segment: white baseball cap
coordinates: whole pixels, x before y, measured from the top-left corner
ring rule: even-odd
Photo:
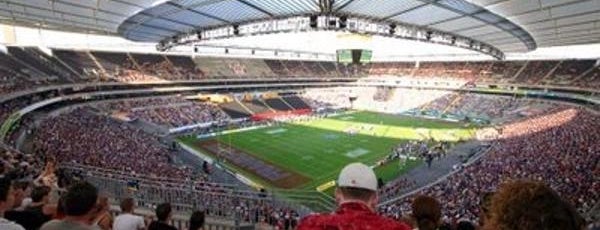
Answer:
[[[376,176],[374,172],[371,168],[364,164],[360,163],[351,163],[343,168],[340,173],[338,180],[338,187],[346,187],[361,188],[374,191],[377,191],[377,180]]]

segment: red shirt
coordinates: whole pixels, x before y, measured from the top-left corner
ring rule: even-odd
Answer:
[[[318,214],[305,217],[300,223],[297,230],[412,230],[409,226],[403,223],[387,218],[378,215],[370,209],[364,204],[356,202],[348,202],[340,205],[336,212],[331,214]]]

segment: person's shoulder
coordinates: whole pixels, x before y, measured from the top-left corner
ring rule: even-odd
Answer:
[[[57,227],[61,225],[62,225],[62,221],[58,220],[51,220],[43,225],[40,229],[41,230],[51,230],[58,229]]]
[[[149,224],[148,229],[149,230],[159,230],[168,229],[170,228],[167,228],[171,226],[167,226],[157,221],[153,221]]]
[[[148,228],[150,230],[178,230],[175,227],[165,224],[162,223],[157,221],[152,221],[154,222],[151,222]]]
[[[12,225],[2,226],[2,230],[26,230],[25,228],[20,225],[16,224],[10,224]]]
[[[118,216],[114,218],[117,219],[142,219],[143,221],[143,217],[133,214],[129,213],[124,213],[119,215]]]
[[[135,215],[131,214],[130,217],[133,221],[140,222],[143,224],[144,224],[145,220],[144,222],[144,217],[137,215]]]
[[[313,221],[327,219],[331,218],[332,214],[328,213],[321,213],[319,214],[312,214],[308,215],[303,218],[302,217],[302,221]]]
[[[30,214],[24,211],[9,210],[11,211],[6,211],[4,214],[4,218],[8,220],[18,222],[31,215]]]
[[[7,220],[0,217],[0,229],[5,230],[24,230],[26,229],[22,226],[14,222],[10,221]]]
[[[379,221],[378,221],[381,225],[382,229],[397,230],[411,230],[412,228],[407,224],[403,222],[399,221],[384,217],[379,216]]]
[[[157,229],[158,225],[158,222],[156,221],[151,221],[148,227],[149,230],[153,229]]]
[[[298,226],[298,230],[325,229],[329,226],[340,224],[354,224],[358,226],[370,226],[374,229],[397,230],[411,230],[412,228],[408,225],[402,222],[396,221],[392,219],[387,218],[375,215],[361,216],[354,216],[353,220],[351,216],[347,216],[332,214],[314,214],[303,218],[300,222]]]
[[[298,229],[308,229],[313,228],[317,226],[319,226],[331,220],[332,215],[330,214],[311,214],[301,219],[298,226]]]

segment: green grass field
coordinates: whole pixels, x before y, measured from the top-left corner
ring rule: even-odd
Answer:
[[[290,123],[247,131],[225,134],[215,137],[219,142],[239,149],[257,158],[308,178],[308,182],[294,186],[298,189],[313,189],[322,184],[335,179],[342,167],[351,162],[361,162],[371,165],[389,155],[390,149],[400,143],[411,140],[435,138],[434,139],[454,142],[460,139],[468,139],[472,137],[475,127],[467,127],[463,124],[367,112],[356,112],[328,118],[302,122]],[[376,168],[376,173],[385,181],[391,180],[408,170],[419,165],[420,161],[408,162],[405,167],[400,167],[397,161]],[[182,143],[204,152],[196,143],[201,142],[194,137],[180,138]],[[271,186],[268,182],[248,171],[240,170],[242,174],[265,186]],[[356,130],[356,134],[351,135],[346,132],[350,129]]]

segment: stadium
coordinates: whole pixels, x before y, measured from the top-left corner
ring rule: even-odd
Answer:
[[[314,216],[343,215],[345,191],[356,188],[343,182],[346,168],[356,162],[366,166],[369,175],[355,173],[358,179],[374,174],[376,188],[370,189],[376,202],[367,204],[370,215],[392,223],[417,229],[600,229],[600,0],[550,0],[528,1],[492,0],[211,0],[0,0],[0,181],[0,210],[0,229],[72,229],[59,225],[78,221],[88,229],[401,229],[348,223],[320,223],[319,227],[308,227]],[[424,197],[435,201],[439,210],[432,228],[423,226],[416,203]],[[142,225],[134,228],[119,227],[119,217],[136,215]],[[83,203],[85,189],[95,191],[88,212],[74,214]],[[201,212],[200,228],[192,219]],[[154,228],[160,224],[175,228]],[[549,194],[536,194],[546,188]]]

